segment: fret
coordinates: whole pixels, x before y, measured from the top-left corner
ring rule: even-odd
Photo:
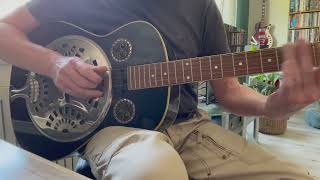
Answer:
[[[234,67],[235,75],[236,76],[238,76],[247,75],[248,73],[247,63],[245,53],[235,53],[233,56]]]
[[[222,56],[220,54],[219,58],[220,56],[219,60],[220,59],[221,72],[222,78],[224,77],[223,70]]]
[[[164,85],[163,78],[162,66],[162,62],[160,65],[160,69],[161,81],[162,87]]]
[[[176,83],[177,84],[178,84],[177,75],[176,61],[174,61],[175,77]]]
[[[132,89],[131,73],[131,66],[128,66],[127,69],[127,74],[128,88],[129,90]]]
[[[146,68],[144,64],[143,67],[143,71],[144,77],[143,75],[144,79],[144,87],[146,88],[147,87],[146,80]]]
[[[223,78],[222,63],[220,56],[221,57],[220,55],[215,55],[217,56],[211,56],[211,59],[210,64],[212,68],[211,67],[212,71],[212,78],[210,79],[218,79]]]
[[[210,79],[213,79],[213,73],[212,69],[211,56],[209,57],[210,69]]]
[[[150,78],[151,86],[149,87],[156,87],[157,86],[156,75],[155,64],[150,64],[150,74],[151,74]]]
[[[169,84],[171,85],[178,84],[176,74],[176,69],[175,62],[177,61],[171,61],[173,62],[168,62],[168,70]]]
[[[135,89],[137,89],[141,86],[139,86],[139,81],[138,76],[139,78],[138,73],[139,75],[138,71],[138,67],[136,66],[134,66],[134,73],[135,85]]]
[[[169,62],[166,63],[167,67],[168,79],[168,85],[170,85],[170,80],[169,67]]]
[[[147,87],[151,87],[151,77],[150,68],[150,64],[146,64],[145,66],[146,70],[146,81]]]
[[[201,79],[200,81],[204,80],[203,79],[202,68],[201,58],[200,60],[199,63],[200,65],[200,69],[199,67]]]
[[[164,86],[168,86],[170,82],[169,83],[168,72],[168,63],[166,62],[161,64],[162,68],[162,76],[163,84]]]
[[[278,53],[277,48],[274,48],[276,56],[277,66],[277,70],[280,71],[280,67]]]
[[[138,76],[139,88],[141,88],[142,87],[141,82],[141,75],[140,71],[141,73],[140,68],[142,66],[137,66],[138,72]]]
[[[184,77],[186,83],[189,83],[193,81],[192,77],[193,79],[192,73],[191,60],[189,59],[187,60],[183,60]]]
[[[263,71],[262,62],[261,58],[260,53],[256,52],[248,51],[250,52],[246,52],[246,54],[248,61],[247,59],[248,65],[247,63],[248,67],[248,74],[255,74],[262,73]]]
[[[277,71],[277,64],[275,54],[273,50],[271,49],[264,49],[261,51],[263,67],[264,72],[272,72]]]
[[[191,59],[191,65],[192,75],[192,79],[194,82],[198,82],[202,80],[201,69],[201,64],[200,60],[202,59],[198,58],[193,58],[195,59]]]
[[[282,56],[283,56],[282,53],[282,47],[280,48],[276,48],[277,55],[278,59],[279,68],[281,71],[282,65],[284,60]]]
[[[161,64],[160,63],[156,63],[155,65],[156,75],[155,74],[156,78],[157,87],[159,87],[163,85],[163,83],[161,71]]]
[[[247,71],[247,75],[249,75],[249,71],[248,64],[247,52],[245,52],[245,56],[246,64]]]
[[[204,81],[213,79],[212,76],[211,63],[210,58],[212,57],[208,56],[210,57],[204,57],[200,58],[201,71],[202,77],[201,77],[202,79],[200,80]]]
[[[234,55],[233,53],[231,54],[233,65],[234,76],[236,76],[235,68]]]
[[[175,62],[176,68],[176,72],[177,84],[181,84],[185,83],[184,76],[184,74],[183,61],[179,60],[180,61],[175,61],[176,63]]]
[[[143,76],[142,80],[143,78],[143,86],[145,89],[147,85],[146,84],[146,70],[144,65],[141,66],[141,67],[143,71],[142,74],[143,74],[142,78]]]
[[[232,54],[224,54],[222,55],[221,56],[222,61],[223,77],[233,77],[235,72],[234,67]]]
[[[264,71],[262,59],[262,56],[261,51],[263,50],[259,50],[259,52],[261,64],[262,74]]]

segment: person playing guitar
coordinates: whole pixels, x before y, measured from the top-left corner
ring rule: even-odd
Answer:
[[[41,26],[45,26],[49,22],[63,21],[77,25],[90,35],[99,36],[115,31],[123,25],[135,21],[146,21],[158,29],[168,47],[171,47],[177,59],[187,58],[217,54],[229,53],[226,37],[221,16],[214,0],[161,0],[156,1],[142,0],[32,0],[26,5],[0,20],[0,58],[9,63],[50,78],[61,91],[75,97],[84,98],[95,98],[104,96],[102,91],[96,88],[103,80],[101,75],[111,70],[106,66],[96,66],[86,63],[79,56],[67,57],[50,49],[31,42],[27,35]],[[94,176],[98,179],[154,180],[167,179],[253,179],[312,179],[306,170],[293,164],[281,161],[262,149],[257,144],[250,144],[240,137],[214,124],[205,112],[197,109],[197,103],[196,84],[186,84],[180,86],[180,97],[180,106],[176,122],[161,131],[157,131],[119,126],[111,126],[96,133],[88,142],[82,152],[82,157],[88,161]],[[210,82],[221,105],[233,113],[244,116],[265,116],[274,119],[282,119],[316,101],[320,98],[320,70],[313,67],[313,55],[311,45],[301,41],[297,43],[285,45],[282,52],[285,61],[282,67],[283,75],[283,82],[278,91],[269,96],[264,96],[249,88],[240,84],[236,78],[222,78]],[[130,50],[136,48],[122,40],[118,40],[125,43],[116,47]],[[155,50],[151,47],[145,47],[141,49],[146,52]],[[119,54],[114,57],[122,57],[126,57],[126,54]],[[64,32],[50,32],[47,36],[51,35]],[[147,32],[135,32],[140,36]],[[214,70],[220,66],[211,66]],[[159,102],[147,102],[151,105]],[[112,46],[105,49],[111,50]],[[191,65],[186,62],[185,66]],[[187,75],[185,79],[191,78]]]

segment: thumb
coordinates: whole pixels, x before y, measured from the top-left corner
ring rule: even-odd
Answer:
[[[94,69],[94,73],[95,72],[101,76],[102,76],[106,73],[105,72],[109,70],[106,66],[97,66],[99,67],[94,67],[93,71]]]

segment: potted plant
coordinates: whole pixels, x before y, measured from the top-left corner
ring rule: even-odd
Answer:
[[[262,94],[267,96],[271,94],[277,90],[279,88],[281,80],[281,73],[276,72],[278,73],[273,73],[261,74],[249,77],[249,82],[248,86],[256,90]],[[287,127],[287,120],[289,119],[271,119],[264,117],[260,117],[259,124],[259,132],[276,135],[284,133]]]

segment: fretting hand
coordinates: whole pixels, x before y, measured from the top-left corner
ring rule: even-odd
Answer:
[[[313,66],[314,58],[314,54],[311,45],[301,40],[298,43],[285,45],[283,48],[283,53],[285,60],[283,67],[283,80],[279,89],[273,94],[268,97],[265,108],[266,113],[265,114],[271,117],[278,117],[282,118],[287,116],[318,100],[320,97],[320,69]]]

